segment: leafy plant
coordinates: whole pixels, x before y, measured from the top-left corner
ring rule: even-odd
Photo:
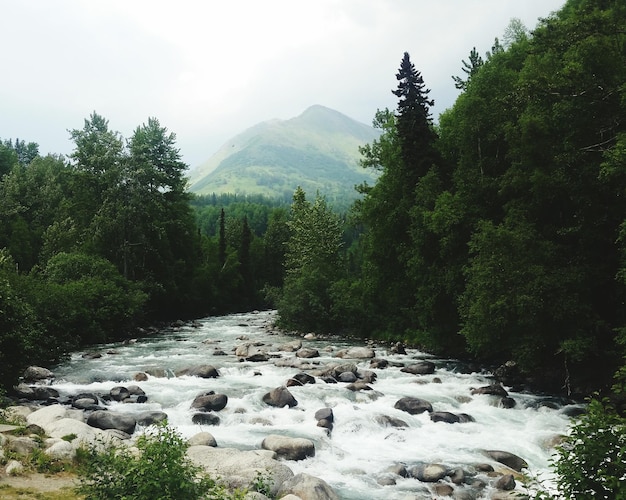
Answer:
[[[251,489],[264,495],[269,498],[275,498],[271,491],[272,486],[274,481],[268,473],[263,473],[257,470],[255,478],[251,484]]]
[[[165,425],[155,427],[152,431],[141,436],[137,441],[138,455],[133,454],[128,448],[108,444],[102,449],[93,446],[86,450],[81,459],[82,463],[78,471],[82,479],[77,491],[90,500],[107,500],[111,498],[141,500],[166,500],[176,498],[191,500],[196,499],[208,499],[217,500],[229,498],[226,488],[202,472],[201,468],[192,464],[186,456],[187,444],[177,432]]]

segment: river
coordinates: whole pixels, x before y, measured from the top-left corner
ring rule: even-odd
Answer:
[[[407,349],[407,354],[391,354],[386,346],[375,345],[376,357],[388,360],[392,366],[382,369],[370,369],[370,360],[354,360],[360,369],[373,371],[377,377],[370,391],[349,391],[344,383],[330,384],[317,379],[315,384],[288,388],[299,403],[293,408],[274,408],[263,403],[262,398],[269,390],[283,385],[300,370],[276,365],[277,360],[296,359],[294,353],[279,351],[277,346],[293,341],[294,337],[269,329],[275,314],[273,310],[208,318],[163,330],[158,334],[125,344],[99,345],[100,358],[87,359],[77,352],[66,362],[54,368],[56,379],[54,386],[63,397],[85,392],[107,393],[113,386],[137,384],[145,391],[149,401],[142,404],[111,403],[111,407],[127,411],[162,410],[168,414],[168,420],[185,438],[207,429],[214,436],[219,446],[246,449],[258,448],[265,435],[278,433],[310,439],[315,443],[316,455],[302,461],[287,463],[295,473],[305,472],[324,479],[344,499],[416,499],[425,486],[415,479],[397,477],[394,485],[382,486],[377,481],[388,467],[397,464],[438,463],[469,470],[477,463],[494,463],[483,454],[485,449],[510,451],[526,460],[531,475],[547,476],[555,439],[567,432],[570,421],[566,414],[567,406],[554,404],[554,400],[541,395],[509,392],[516,403],[515,408],[502,408],[498,396],[472,395],[471,389],[494,383],[488,373],[468,373],[452,361],[433,358],[419,351]],[[190,404],[198,394],[208,390],[228,395],[228,405],[218,414],[222,422],[217,426],[193,425]],[[428,413],[413,415],[393,408],[397,400],[407,396],[418,397],[430,402],[434,410],[470,414],[474,422],[451,424],[431,421]],[[321,340],[303,340],[304,346],[318,349],[320,357],[304,361],[323,364],[351,362],[334,357],[339,350],[361,343],[332,338]],[[262,343],[272,357],[264,362],[239,361],[233,350],[244,342]],[[220,377],[211,379],[173,375],[178,369],[208,363],[218,369]],[[421,359],[429,359],[436,364],[435,373],[427,375],[414,375],[400,371],[400,367]],[[315,412],[325,406],[333,409],[335,424],[331,433],[316,425]],[[402,419],[409,427],[382,426],[377,419],[382,415]],[[165,377],[149,376],[146,381],[134,382],[135,373],[165,371]]]

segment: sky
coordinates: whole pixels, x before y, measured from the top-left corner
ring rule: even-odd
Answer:
[[[453,105],[458,94],[451,75],[464,75],[460,68],[474,46],[483,57],[497,36],[500,40],[512,18],[520,19],[529,30],[565,4],[563,0],[179,0],[1,0],[0,45],[3,49],[0,77],[0,138],[38,142],[41,153],[70,154],[74,150],[68,130],[81,129],[93,111],[109,120],[109,128],[130,139],[134,130],[153,116],[176,137],[182,158],[192,169],[207,160],[231,137],[264,120],[293,118],[315,103],[326,106],[370,125],[377,109],[396,108],[396,76],[403,54],[407,51],[434,99],[433,118]]]

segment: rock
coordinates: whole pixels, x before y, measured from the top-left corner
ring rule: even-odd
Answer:
[[[457,487],[453,493],[453,500],[477,500],[478,496],[478,492],[474,489],[466,487],[457,488]]]
[[[461,468],[460,467],[448,472],[451,482],[457,485],[462,484],[464,483],[466,479],[466,475],[465,471]]]
[[[370,361],[370,367],[376,369],[384,369],[388,367],[389,363],[386,359],[376,358],[375,358]]]
[[[346,359],[371,359],[375,357],[375,350],[369,347],[363,347],[355,346],[347,349],[343,349],[337,352],[335,356],[339,358]]]
[[[500,402],[500,406],[507,409],[514,408],[516,405],[516,400],[508,396],[506,397],[501,398]]]
[[[470,415],[465,413],[460,413],[456,415],[459,417],[459,423],[464,423],[475,422],[475,418]]]
[[[308,457],[313,457],[315,454],[315,449],[314,444],[311,440],[303,438],[295,438],[279,435],[272,434],[265,437],[261,444],[261,448],[275,452],[279,457],[288,460],[302,460]]]
[[[133,378],[136,381],[147,381],[148,379],[148,375],[144,372],[139,372],[135,374]]]
[[[38,444],[34,439],[25,436],[21,436],[10,439],[6,447],[11,451],[19,455],[25,456],[30,454],[35,450],[39,448]]]
[[[136,385],[131,385],[127,386],[127,388],[131,396],[146,396],[145,391],[138,386]]]
[[[349,371],[340,373],[336,378],[338,382],[351,383],[356,381],[357,380],[357,376],[353,372]]]
[[[84,410],[97,410],[102,408],[99,404],[100,402],[98,396],[92,393],[81,393],[76,395],[71,398],[71,404],[73,408]]]
[[[361,391],[369,391],[374,390],[367,383],[360,381],[358,381],[347,385],[346,388],[347,389],[354,392]]]
[[[315,384],[315,378],[307,373],[301,372],[292,377],[292,379],[296,380],[298,382],[302,385],[309,384]]]
[[[24,471],[24,465],[19,462],[15,460],[10,460],[6,466],[5,468],[5,472],[8,476],[12,476],[22,474]]]
[[[33,388],[28,385],[24,383],[21,383],[16,386],[13,389],[15,393],[18,398],[22,399],[35,400],[35,393]]]
[[[423,482],[436,482],[444,478],[447,474],[447,469],[444,465],[438,464],[427,464],[423,465],[417,465],[410,468],[408,472],[410,476]]]
[[[192,416],[192,423],[199,425],[219,425],[221,420],[220,420],[219,416],[209,412],[210,413],[197,413]]]
[[[61,438],[45,450],[45,454],[49,456],[54,459],[65,460],[73,460],[76,456],[76,449],[71,442],[66,441]]]
[[[409,476],[408,472],[405,465],[400,463],[398,463],[387,467],[386,472],[394,474],[405,478]]]
[[[439,411],[430,413],[430,417],[431,421],[435,422],[454,423],[459,423],[460,421],[459,416],[450,412],[444,411]]]
[[[404,397],[399,400],[395,403],[394,408],[408,413],[413,415],[422,413],[425,411],[432,412],[433,410],[431,403],[422,399],[413,397]]]
[[[498,490],[504,490],[509,491],[514,490],[516,486],[516,482],[512,474],[506,474],[498,478],[494,485]]]
[[[320,356],[319,352],[317,349],[311,348],[302,348],[297,351],[296,352],[296,357],[301,358],[309,359],[312,358],[316,358]]]
[[[112,388],[109,392],[109,394],[114,401],[116,401],[121,402],[130,397],[130,393],[128,389],[125,387],[121,386],[117,386]]]
[[[360,381],[368,383],[373,383],[375,382],[377,378],[377,374],[374,372],[370,370],[361,370],[359,369],[356,374],[357,377]]]
[[[220,411],[226,407],[228,401],[228,397],[223,394],[217,394],[212,391],[207,392],[197,396],[192,403],[190,408],[195,409],[200,409],[204,411]]]
[[[219,377],[219,373],[217,369],[210,365],[199,365],[201,366],[192,367],[180,370],[175,372],[175,376],[193,376],[201,378],[215,378]]]
[[[190,446],[205,446],[216,447],[217,443],[213,435],[208,432],[200,432],[188,439],[187,444]]]
[[[301,473],[294,476],[290,479],[281,484],[278,494],[278,498],[283,498],[287,494],[295,495],[302,500],[339,500],[339,497],[325,481],[305,473]]]
[[[380,415],[375,417],[375,421],[381,425],[389,427],[400,428],[409,427],[409,425],[404,421],[400,419],[393,417],[385,415]]]
[[[281,408],[285,406],[293,407],[298,404],[297,400],[293,396],[286,387],[280,387],[273,389],[268,393],[263,396],[263,402],[268,405],[277,407]]]
[[[395,344],[390,348],[390,353],[395,354],[405,355],[407,354],[404,345],[399,342]]]
[[[326,420],[332,422],[330,423],[334,422],[334,414],[332,408],[327,407],[317,410],[314,416],[316,420]]]
[[[444,483],[438,483],[433,486],[433,492],[436,496],[436,498],[453,496],[454,489],[451,485]]]
[[[388,474],[380,476],[376,479],[378,485],[385,486],[393,486],[397,484],[397,483],[396,479],[391,475]]]
[[[48,379],[52,379],[55,377],[52,371],[48,369],[42,367],[34,366],[29,366],[25,371],[23,375],[24,379],[29,382],[35,382]]]
[[[84,359],[98,359],[102,357],[102,354],[97,352],[87,352],[82,355],[83,360]]]
[[[156,367],[152,367],[144,370],[146,374],[157,378],[165,378],[167,375],[166,371],[162,368]]]
[[[518,456],[512,453],[504,451],[496,450],[486,450],[485,454],[494,460],[520,473],[523,468],[528,468],[527,462]]]
[[[166,421],[168,417],[166,413],[161,411],[147,411],[139,413],[135,416],[137,424],[144,426],[154,425],[155,424]]]
[[[492,493],[489,500],[530,500],[529,496],[518,491],[501,491],[499,490]]]
[[[215,348],[212,354],[214,356],[227,356],[227,353],[223,350],[219,348]]]
[[[51,387],[45,386],[34,386],[33,389],[33,399],[36,400],[47,401],[45,400],[55,399],[59,397],[59,392],[55,389]]]
[[[295,352],[302,348],[302,341],[299,339],[292,341],[284,344],[278,347],[279,352],[280,351],[287,352]]]
[[[417,375],[433,374],[435,370],[435,364],[429,361],[420,361],[420,362],[412,364],[402,368],[400,371],[406,373]]]
[[[481,388],[471,388],[471,394],[474,395],[480,394],[493,395],[503,397],[508,397],[508,392],[499,384],[492,384],[492,385],[480,387]]]
[[[294,475],[290,468],[283,463],[275,459],[276,454],[268,450],[252,450],[244,451],[228,448],[217,448],[206,446],[190,446],[187,451],[187,456],[197,465],[201,467],[212,477],[220,478],[231,489],[249,489],[258,479],[259,472],[266,474],[272,479],[270,486],[270,496],[277,498],[278,490],[283,483]]]
[[[132,415],[102,410],[96,410],[87,418],[87,425],[104,430],[109,429],[116,429],[128,434],[133,434],[135,430],[137,421]]]

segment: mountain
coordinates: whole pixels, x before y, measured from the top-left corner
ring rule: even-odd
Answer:
[[[354,186],[366,181],[372,184],[376,174],[359,165],[359,147],[379,137],[380,132],[372,127],[356,121],[337,111],[315,104],[295,118],[287,120],[273,120],[260,123],[246,130],[225,143],[214,155],[190,174],[190,191],[197,194],[226,193],[251,195],[256,194],[290,199],[297,186],[301,186],[310,198],[318,191],[330,200],[353,199],[357,196]]]

